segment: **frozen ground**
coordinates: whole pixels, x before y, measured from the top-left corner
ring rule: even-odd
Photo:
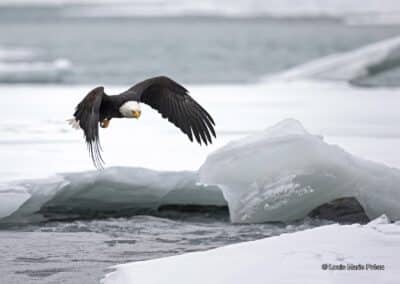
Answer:
[[[381,217],[364,226],[358,225],[343,226],[336,224],[270,238],[228,246],[204,252],[187,253],[183,255],[121,265],[115,267],[116,271],[109,274],[103,279],[102,284],[115,284],[138,283],[146,284],[164,283],[167,278],[169,283],[187,283],[189,278],[191,283],[231,284],[248,282],[255,283],[296,283],[303,282],[319,284],[326,283],[398,283],[400,271],[399,257],[400,249],[400,223],[388,224],[386,217]]]

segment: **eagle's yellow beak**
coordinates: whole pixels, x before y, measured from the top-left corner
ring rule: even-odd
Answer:
[[[138,119],[140,117],[141,113],[141,111],[132,111],[132,113],[133,117]]]

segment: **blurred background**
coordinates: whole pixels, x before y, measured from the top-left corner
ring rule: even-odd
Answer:
[[[129,84],[149,76],[166,74],[184,83],[204,84],[209,83],[257,83],[266,75],[272,74],[326,55],[346,51],[380,40],[397,35],[400,22],[400,2],[395,0],[254,0],[248,1],[242,0],[224,1],[212,0],[200,1],[178,0],[84,1],[18,0],[14,1],[0,0],[0,83],[120,84]],[[373,78],[364,78],[358,83],[366,85],[398,85],[400,70],[391,70]]]

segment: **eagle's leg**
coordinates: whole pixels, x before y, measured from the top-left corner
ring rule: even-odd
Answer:
[[[106,118],[104,120],[100,122],[100,126],[103,128],[107,128],[109,125],[111,118],[110,119]]]

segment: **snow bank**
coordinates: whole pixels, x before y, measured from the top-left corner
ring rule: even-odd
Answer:
[[[204,252],[198,252],[141,262],[131,263],[115,266],[116,271],[110,273],[102,280],[103,284],[139,283],[144,284],[169,282],[174,284],[187,283],[190,278],[190,283],[231,284],[240,283],[319,283],[397,283],[400,270],[400,223],[390,224],[383,217],[364,226],[356,225],[343,226],[335,224],[299,232],[287,234],[255,241],[232,245]],[[351,270],[351,265],[357,266],[360,270]],[[323,264],[327,264],[327,270],[322,269]]]
[[[374,43],[358,49],[347,52],[332,55],[321,58],[288,70],[276,75],[265,77],[268,81],[277,79],[286,80],[291,80],[308,78],[317,79],[350,81],[376,74],[392,68],[400,66],[400,37],[393,38]]]
[[[339,198],[348,197],[354,197],[359,201],[370,218],[374,218],[382,214],[387,214],[391,219],[400,219],[400,171],[395,169],[354,157],[337,146],[327,144],[320,137],[309,134],[298,121],[290,119],[281,122],[266,131],[229,143],[209,156],[199,171],[200,183],[217,185],[222,189],[229,206],[231,221],[239,223],[248,223],[274,221],[290,221],[303,218],[311,211],[318,206]]]

